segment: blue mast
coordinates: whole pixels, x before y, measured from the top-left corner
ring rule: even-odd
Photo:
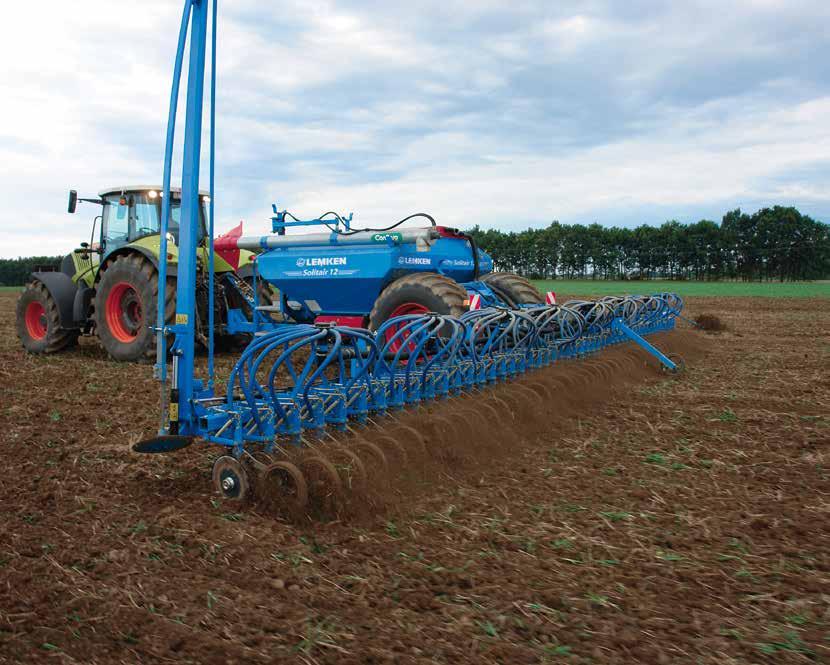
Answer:
[[[181,212],[177,281],[175,326],[166,328],[163,297],[166,274],[166,239],[168,214],[163,212],[162,221],[158,321],[160,353],[157,362],[157,372],[164,385],[166,374],[165,332],[172,332],[175,336],[170,352],[173,358],[173,372],[170,399],[170,431],[175,434],[192,434],[194,422],[192,399],[202,387],[202,382],[194,378],[197,258],[200,213],[199,186],[208,10],[209,0],[185,0],[171,97],[164,168],[164,205],[169,208],[170,197],[169,186],[172,164],[172,148],[177,110],[176,105],[184,50],[186,45],[188,18],[190,25],[190,43],[182,169]],[[211,172],[213,172],[213,150],[211,150]],[[212,71],[211,89],[216,72]]]

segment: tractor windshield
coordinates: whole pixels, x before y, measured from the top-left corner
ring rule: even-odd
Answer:
[[[160,233],[161,205],[162,198],[157,194],[151,197],[151,192],[137,192],[123,195],[119,194],[111,194],[104,197],[102,240],[108,251],[147,236]],[[170,218],[167,229],[178,245],[181,213],[181,201],[175,194],[171,203]],[[205,203],[200,196],[198,238],[200,242],[205,236]]]

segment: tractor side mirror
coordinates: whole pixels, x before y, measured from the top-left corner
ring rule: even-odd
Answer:
[[[70,190],[69,194],[68,207],[68,213],[75,213],[76,211],[78,198],[76,190]]]

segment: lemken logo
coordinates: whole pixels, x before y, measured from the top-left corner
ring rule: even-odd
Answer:
[[[404,265],[431,265],[431,259],[426,257],[400,256],[397,263]]]
[[[347,265],[347,257],[314,257],[310,258],[297,258],[296,263],[297,267],[312,266],[320,267],[333,266],[343,266]]]

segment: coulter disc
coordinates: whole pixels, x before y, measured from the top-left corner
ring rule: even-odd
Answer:
[[[189,446],[193,443],[194,438],[192,437],[177,435],[161,435],[138,442],[132,446],[133,452],[148,454],[154,454],[174,452]]]
[[[213,466],[212,477],[215,489],[226,499],[241,502],[246,498],[249,492],[250,485],[247,472],[242,464],[236,458],[226,455],[216,459]]]
[[[304,475],[298,467],[290,462],[284,461],[277,461],[265,467],[260,473],[261,486],[268,492],[272,492],[279,497],[279,502],[285,505],[292,511],[300,510],[307,505],[309,496],[307,483]]]
[[[302,455],[295,463],[301,471],[306,480],[309,502],[315,507],[325,512],[335,506],[342,493],[342,483],[335,467],[328,459],[318,453]]]

